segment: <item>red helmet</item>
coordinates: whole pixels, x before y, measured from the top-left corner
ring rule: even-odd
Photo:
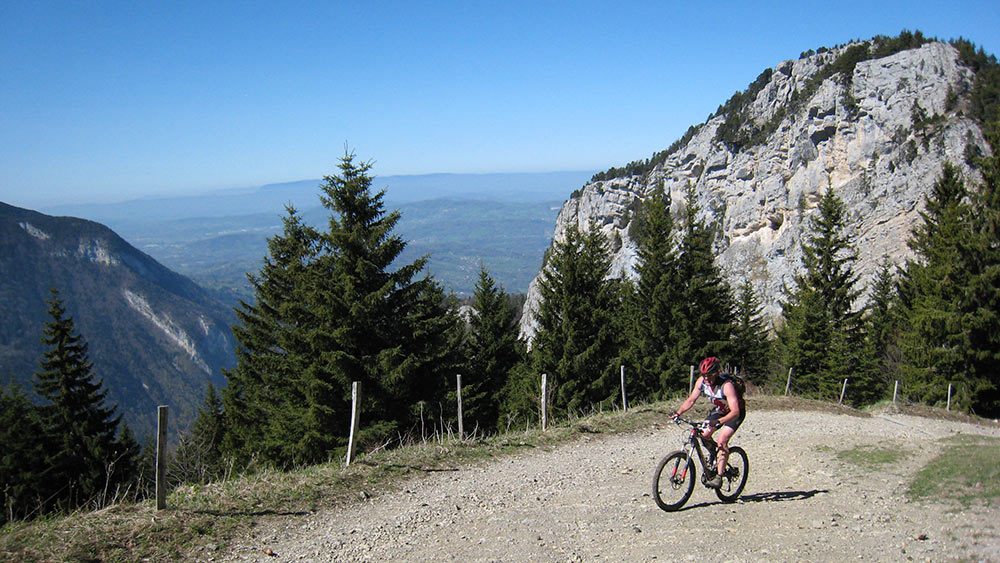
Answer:
[[[716,357],[706,357],[701,363],[699,368],[701,375],[709,375],[717,373],[721,371],[721,361]]]

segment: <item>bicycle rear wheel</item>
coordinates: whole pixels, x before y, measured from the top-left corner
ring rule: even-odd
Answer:
[[[722,484],[716,491],[718,498],[724,502],[730,503],[735,501],[744,489],[747,480],[749,467],[746,453],[739,447],[732,447],[729,452],[729,456],[727,462],[727,467]]]
[[[680,508],[689,498],[693,491],[696,475],[695,463],[689,463],[689,456],[682,451],[675,451],[664,457],[659,463],[654,473],[653,480],[653,497],[659,507],[665,511],[674,511]]]

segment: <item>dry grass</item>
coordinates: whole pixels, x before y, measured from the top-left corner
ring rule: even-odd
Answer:
[[[207,559],[235,540],[246,536],[260,519],[305,514],[321,509],[341,506],[394,491],[403,480],[439,471],[448,471],[530,449],[555,447],[587,436],[628,432],[663,422],[682,400],[678,399],[632,407],[626,415],[620,411],[602,412],[572,418],[542,432],[536,429],[464,441],[429,442],[369,453],[347,469],[340,463],[321,464],[286,472],[260,470],[208,485],[187,485],[176,488],[167,498],[168,510],[155,512],[152,502],[115,506],[95,512],[49,517],[37,521],[8,524],[0,532],[0,559],[14,561],[151,561]],[[829,412],[865,418],[875,412],[801,398],[755,394],[747,397],[748,410],[793,410]],[[906,414],[989,424],[993,422],[934,409],[907,406],[898,410]]]

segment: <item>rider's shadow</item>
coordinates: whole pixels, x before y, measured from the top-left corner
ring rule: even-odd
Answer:
[[[785,491],[758,493],[740,496],[736,503],[771,502],[806,500],[816,495],[830,492],[824,488],[823,490],[798,491]],[[680,511],[688,510],[704,506],[708,506],[716,504],[721,504],[721,500],[717,502],[705,502],[681,508]]]

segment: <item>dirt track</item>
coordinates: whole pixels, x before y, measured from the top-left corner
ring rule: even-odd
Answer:
[[[251,536],[238,541],[222,559],[229,561],[417,561],[440,560],[475,561],[837,561],[899,561],[1000,560],[1000,508],[963,509],[953,505],[906,501],[903,494],[910,477],[943,447],[941,439],[956,432],[1000,436],[1000,430],[898,415],[863,418],[814,412],[752,411],[732,442],[749,452],[750,477],[742,498],[734,504],[722,504],[713,492],[699,485],[683,510],[669,514],[658,509],[650,495],[651,474],[660,456],[682,444],[683,429],[667,423],[625,435],[597,435],[547,451],[534,450],[518,456],[449,472],[439,472],[407,482],[398,494],[372,498],[350,507],[264,522]],[[900,447],[910,453],[902,462],[873,473],[838,460],[835,452],[863,444]]]

